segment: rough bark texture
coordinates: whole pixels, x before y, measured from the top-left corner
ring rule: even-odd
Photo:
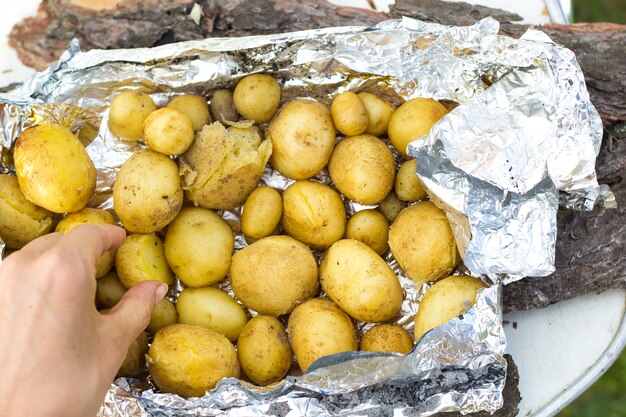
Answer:
[[[205,37],[270,33],[342,25],[371,25],[388,18],[386,14],[363,10],[337,7],[322,1],[311,0],[204,0],[200,2],[203,14],[197,24],[190,15],[195,0],[125,0],[46,0],[41,5],[37,16],[23,21],[13,29],[10,39],[24,63],[42,69],[59,56],[71,38],[78,37],[84,49],[101,48],[137,47]],[[614,210],[598,209],[590,213],[564,212],[559,213],[559,240],[557,246],[557,273],[548,278],[529,278],[505,287],[505,310],[512,311],[541,307],[582,294],[618,287],[626,288],[626,212],[626,186],[624,182],[624,168],[626,164],[626,144],[618,137],[626,137],[626,133],[613,131],[611,141],[605,141],[597,164],[600,182],[610,184],[621,208]],[[574,50],[585,73],[592,100],[600,112],[605,123],[626,119],[626,25],[602,24],[552,25],[540,27],[555,40]],[[467,25],[487,16],[493,16],[502,21],[501,32],[517,38],[526,30],[527,26],[510,23],[519,20],[519,16],[503,11],[461,3],[451,3],[438,0],[399,0],[390,13],[392,17],[403,15],[444,24]]]

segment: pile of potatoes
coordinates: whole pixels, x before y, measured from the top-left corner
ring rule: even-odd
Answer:
[[[345,91],[335,95],[330,106],[309,98],[281,101],[282,86],[270,75],[258,74],[242,78],[232,90],[217,90],[208,98],[190,94],[179,95],[159,109],[149,95],[138,91],[122,91],[113,98],[108,115],[108,129],[122,141],[141,141],[145,144],[120,167],[113,188],[113,212],[87,207],[96,186],[96,170],[84,147],[69,130],[54,124],[39,125],[23,132],[14,149],[16,176],[0,175],[0,234],[9,248],[18,249],[36,237],[54,230],[64,233],[83,223],[121,224],[130,233],[117,252],[106,252],[98,262],[96,304],[101,309],[113,308],[127,290],[142,281],[157,280],[173,286],[177,276],[184,289],[157,304],[147,328],[134,342],[119,375],[134,375],[142,370],[144,358],[158,388],[186,397],[201,396],[223,378],[244,375],[256,384],[265,385],[280,381],[293,367],[293,357],[303,373],[320,357],[354,349],[407,354],[414,346],[413,336],[393,323],[405,298],[398,278],[384,257],[389,251],[416,286],[436,281],[420,305],[415,324],[414,339],[469,309],[483,283],[471,277],[450,276],[460,259],[446,214],[429,200],[415,172],[416,162],[406,157],[406,144],[427,133],[432,125],[448,111],[441,103],[430,99],[412,99],[398,107],[372,93]],[[293,181],[284,191],[259,184],[267,164]],[[229,224],[220,214],[242,208],[240,225]],[[345,209],[350,201],[370,207],[348,217]],[[242,233],[248,245],[235,253],[235,234]],[[333,184],[327,185],[313,179],[326,168]],[[356,321],[376,324],[360,336]],[[219,288],[228,279],[234,297]]]

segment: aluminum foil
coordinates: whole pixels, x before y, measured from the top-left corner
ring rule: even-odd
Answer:
[[[283,101],[308,96],[329,104],[334,95],[346,89],[375,92],[396,103],[416,97],[450,100],[461,104],[438,123],[430,136],[409,148],[419,158],[418,172],[434,201],[445,208],[454,225],[459,247],[472,271],[484,271],[496,280],[504,274],[518,275],[517,260],[509,258],[524,244],[538,267],[549,271],[553,255],[556,186],[569,191],[567,202],[587,209],[595,196],[610,195],[598,187],[591,169],[599,144],[601,125],[584,89],[581,73],[570,52],[542,39],[514,40],[497,35],[499,23],[489,18],[469,27],[448,27],[407,19],[386,21],[373,28],[354,27],[332,28],[266,36],[193,41],[144,49],[81,52],[76,42],[46,71],[35,75],[15,90],[0,95],[1,170],[11,171],[11,148],[22,130],[43,120],[59,121],[79,134],[98,170],[97,192],[89,205],[111,208],[111,188],[118,168],[141,144],[121,142],[107,130],[108,105],[114,93],[128,88],[148,92],[160,106],[176,94],[191,92],[209,95],[215,89],[232,87],[236,80],[251,73],[264,72],[274,75],[283,83]],[[202,398],[187,400],[152,390],[147,380],[120,379],[109,390],[100,416],[148,416],[367,415],[426,416],[442,411],[494,411],[500,407],[507,363],[503,358],[506,343],[501,325],[500,284],[482,291],[474,307],[468,313],[426,334],[408,356],[361,353],[344,353],[320,359],[305,376],[290,377],[275,386],[260,388],[235,379],[226,379]],[[457,138],[481,139],[481,132],[494,132],[492,142],[509,138],[495,134],[520,128],[516,137],[531,139],[518,147],[500,148],[513,153],[552,152],[543,165],[531,158],[516,158],[515,177],[498,189],[498,175],[479,164],[457,167],[458,160],[468,156],[455,147],[470,146]],[[399,276],[407,296],[398,322],[410,329],[422,289],[414,290],[409,279]],[[279,188],[289,185],[287,180],[268,169],[263,180]],[[495,146],[487,159],[494,165],[502,160]],[[236,228],[239,212],[221,213]],[[539,141],[547,132],[559,138],[556,144]],[[348,214],[368,207],[348,203]],[[487,121],[471,107],[479,105],[489,117]],[[237,247],[244,247],[245,239],[238,234]],[[387,258],[396,272],[400,271],[392,258]],[[572,143],[579,140],[582,150]]]

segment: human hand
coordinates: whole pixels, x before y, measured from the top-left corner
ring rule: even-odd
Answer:
[[[104,251],[115,249],[124,241],[125,231],[117,226],[99,225],[84,225],[71,230],[65,235],[53,233],[35,240],[6,258],[0,268],[0,417],[96,416],[103,399],[125,357],[130,344],[147,325],[154,307],[165,295],[168,286],[156,281],[143,282],[127,291],[119,303],[106,315],[99,314],[94,303],[96,289],[95,263]]]

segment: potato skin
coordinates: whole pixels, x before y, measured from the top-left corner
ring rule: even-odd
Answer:
[[[194,129],[191,121],[183,112],[169,106],[157,110],[151,113],[146,119],[143,126],[143,136],[149,148],[160,153],[167,155],[178,155],[184,153],[191,145],[194,139]]]
[[[110,104],[110,108],[108,126],[112,133],[124,140],[133,141],[137,141],[141,139],[142,135],[143,124],[148,115],[157,109],[156,105],[149,95],[138,91],[126,91],[116,95]]]
[[[145,356],[148,352],[148,340],[145,332],[141,332],[135,340],[133,341],[128,350],[124,361],[118,371],[116,377],[131,377],[135,376],[141,372],[145,364]]]
[[[213,388],[222,378],[231,377],[239,377],[240,371],[236,350],[226,337],[212,330],[199,326],[180,324],[176,324],[164,328],[157,332],[146,358],[150,372],[156,385],[161,389],[187,398],[204,396],[205,392]]]
[[[173,275],[166,261],[162,242],[158,237],[153,234],[133,234],[127,237],[122,244],[117,250],[115,260],[116,270],[121,283],[127,288],[130,288],[142,281],[155,280],[163,282],[169,285],[173,284]]]
[[[183,202],[183,193],[176,163],[166,156],[150,150],[140,150],[132,155],[121,167],[113,187],[113,199],[115,211],[127,230],[137,233],[151,233],[161,229],[173,220],[181,209]]]
[[[376,137],[369,135],[361,135],[347,138],[339,142],[334,151],[329,163],[329,173],[334,184],[347,198],[362,204],[377,204],[385,198],[393,186],[395,175],[395,163],[393,155],[385,143]]]
[[[241,127],[227,130],[218,122],[203,127],[197,135],[195,141],[186,153],[179,158],[180,171],[186,196],[197,206],[211,209],[224,210],[231,210],[235,207],[242,205],[249,194],[256,188],[272,152],[272,143],[268,140],[262,141],[255,127],[249,127],[243,131]]]
[[[20,249],[34,239],[50,232],[53,225],[52,213],[49,211],[35,205],[28,201],[20,189],[17,177],[5,174],[0,174],[0,235],[8,248],[15,249]]]
[[[112,308],[118,303],[127,290],[120,281],[116,272],[112,271],[97,281],[96,294],[96,301],[99,306],[105,308]]]
[[[426,282],[438,279],[449,272],[455,267],[459,260],[455,239],[445,213],[430,202],[422,202],[404,209],[390,227],[389,236],[389,245],[393,255],[407,275],[419,286]]]
[[[297,181],[288,187],[283,193],[283,227],[288,234],[299,241],[306,244],[315,249],[325,249],[344,236],[346,221],[346,215],[344,206],[339,194],[326,185],[311,181]]]
[[[273,151],[271,162],[273,167],[287,177],[297,180],[303,180],[313,177],[321,171],[330,159],[335,143],[335,129],[328,109],[320,103],[312,100],[299,99],[288,103],[282,107],[270,124],[268,134],[272,141]]]
[[[330,108],[330,112],[336,129],[345,135],[350,136],[360,135],[365,132],[368,125],[368,113],[366,107],[357,94],[351,91],[345,91],[336,96],[333,100]]]
[[[65,218],[60,221],[56,227],[56,231],[65,234],[74,228],[82,224],[109,224],[114,225],[116,224],[115,220],[111,214],[105,210],[86,207],[77,212],[68,214]],[[96,278],[98,279],[103,277],[110,271],[114,264],[115,251],[106,251],[101,255],[96,264]]]
[[[236,253],[233,257],[230,270],[230,276],[232,288],[237,298],[246,306],[262,314],[274,316],[278,316],[289,313],[299,304],[316,295],[319,289],[318,272],[316,261],[308,247],[292,238],[287,236],[271,236],[259,240]]]
[[[388,222],[392,223],[406,206],[406,203],[399,199],[395,192],[391,191],[379,204],[377,210],[384,215]]]
[[[191,94],[184,94],[174,97],[167,105],[167,107],[175,109],[185,114],[191,122],[193,130],[196,131],[200,130],[205,125],[211,122],[211,117],[209,113],[209,107],[206,99],[202,96]]]
[[[320,266],[320,281],[323,291],[344,311],[352,317],[358,320],[368,322],[380,322],[389,320],[397,314],[403,301],[403,293],[398,278],[385,261],[364,243],[350,239],[344,239],[333,244],[323,256]]]
[[[394,112],[389,121],[388,130],[389,139],[397,151],[406,156],[406,148],[409,143],[428,133],[434,124],[440,119],[448,113],[447,109],[437,101],[431,99],[421,98],[416,98],[404,103]]]
[[[252,120],[258,123],[263,123],[269,121],[277,110],[280,101],[281,89],[278,83],[273,77],[263,74],[254,74],[245,77],[239,81],[234,90],[233,95],[233,101],[235,106],[239,113],[247,119]]]
[[[284,327],[277,318],[269,316],[258,316],[251,319],[242,330],[237,343],[238,357],[241,368],[246,375],[257,384],[264,386],[281,380],[288,372],[292,364],[293,353],[289,344],[288,337]]]
[[[182,291],[179,296],[176,303],[176,309],[180,323],[198,325],[209,328],[227,337],[230,341],[236,341],[248,320],[247,314],[241,306],[231,297],[219,289],[211,287],[204,288],[187,288]]]
[[[324,356],[347,351],[357,350],[358,347],[355,328],[349,317],[331,301],[326,299],[316,298],[302,304],[294,309],[288,320],[288,330],[292,347],[301,370],[305,373],[314,361]]]
[[[400,326],[389,324],[379,324],[369,329],[362,337],[360,348],[363,351],[397,353],[406,354],[410,352],[414,345],[413,340],[408,332]]]
[[[484,283],[478,279],[469,276],[461,275],[456,275],[444,278],[434,284],[426,293],[420,303],[418,311],[415,320],[415,327],[414,332],[415,340],[418,340],[428,331],[435,328],[464,313],[471,308],[474,304],[479,290],[485,287]]]
[[[227,121],[233,122],[238,121],[239,115],[233,101],[233,94],[228,90],[222,89],[214,92],[210,104],[211,113],[216,120],[223,124]]]
[[[159,330],[166,327],[177,323],[177,312],[174,304],[166,298],[163,298],[155,307],[151,315],[150,321],[146,329],[149,332],[153,334]]]
[[[241,228],[245,236],[257,240],[272,234],[279,225],[282,216],[283,208],[282,197],[278,191],[270,187],[264,186],[255,189],[248,197],[244,205],[241,217]]]
[[[81,142],[67,129],[57,124],[50,123],[36,126],[25,130],[18,139],[14,149],[14,163],[19,184],[22,191],[27,200],[50,211],[57,213],[75,212],[85,207],[94,192],[96,184],[96,171],[93,163]]]
[[[197,207],[185,207],[169,225],[164,243],[167,262],[183,283],[190,287],[198,287],[209,286],[223,279],[229,269],[234,248],[234,237],[231,228],[221,217],[211,210]]]
[[[395,181],[395,190],[396,194],[400,200],[410,202],[424,200],[428,195],[422,186],[421,182],[415,173],[416,165],[416,159],[411,159],[411,160],[404,162],[397,173]]]
[[[367,245],[374,250],[377,254],[382,256],[388,249],[388,236],[389,224],[383,214],[373,209],[369,209],[360,211],[350,218],[346,227],[345,237],[349,239],[353,239],[361,242]]]
[[[395,106],[387,101],[380,98],[373,94],[367,92],[363,92],[358,94],[366,109],[368,116],[368,126],[364,133],[375,136],[381,136],[387,133],[388,124],[391,117],[395,110]]]

